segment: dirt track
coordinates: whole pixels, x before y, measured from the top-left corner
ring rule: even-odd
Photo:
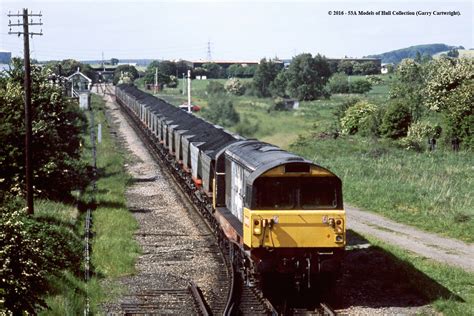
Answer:
[[[450,265],[456,266],[472,272],[474,271],[474,245],[464,243],[464,242],[421,231],[412,227],[394,222],[381,216],[348,206],[346,205],[348,228],[360,233],[373,236],[385,242],[407,250],[421,256]]]

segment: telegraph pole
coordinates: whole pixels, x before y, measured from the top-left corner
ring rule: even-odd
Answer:
[[[40,18],[39,23],[34,23],[32,18],[29,22],[28,17],[42,17],[41,11],[39,14],[28,13],[28,9],[24,8],[22,14],[19,13],[15,14],[8,14],[9,17],[22,17],[23,19],[21,24],[19,19],[17,24],[9,21],[10,30],[8,34],[23,35],[24,43],[24,64],[25,72],[24,79],[25,101],[25,129],[26,127],[25,140],[26,190],[27,196],[27,210],[28,214],[34,214],[33,193],[32,149],[32,117],[31,94],[31,77],[29,43],[29,36],[33,37],[35,35],[43,35],[41,29],[40,33],[29,32],[29,26],[39,25],[43,25]],[[11,26],[23,26],[23,32],[11,32]]]

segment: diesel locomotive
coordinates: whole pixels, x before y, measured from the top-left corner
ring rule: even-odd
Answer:
[[[139,124],[140,128],[159,151],[185,186],[188,193],[206,211],[204,215],[215,223],[215,227],[228,244],[231,258],[248,283],[257,283],[265,276],[278,274],[291,278],[297,287],[310,287],[316,276],[326,273],[336,273],[346,244],[346,220],[343,205],[341,180],[331,171],[301,157],[264,142],[239,136],[142,91],[130,83],[116,86],[116,100],[129,115]]]

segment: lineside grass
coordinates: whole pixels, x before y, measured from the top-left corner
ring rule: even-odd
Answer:
[[[38,315],[75,315],[83,313],[86,300],[86,292],[85,283],[81,275],[75,275],[69,271],[63,271],[61,275],[49,277],[51,288],[45,298],[48,309],[40,311]],[[63,229],[67,229],[74,235],[81,239],[83,238],[83,226],[80,214],[75,205],[41,199],[43,200],[35,200],[35,210],[34,217],[39,219],[46,220],[52,225],[57,225]]]
[[[125,196],[126,187],[129,176],[124,169],[125,158],[124,153],[109,133],[109,127],[104,114],[105,105],[103,100],[96,95],[92,95],[92,104],[95,114],[95,122],[102,125],[102,142],[97,145],[97,157],[98,179],[96,183],[97,189],[95,195],[95,200],[97,207],[93,212],[93,230],[94,234],[92,246],[92,263],[94,271],[97,277],[114,278],[134,273],[134,262],[140,251],[133,235],[138,227],[136,220],[126,207]],[[94,195],[90,189],[88,194]]]
[[[140,251],[133,237],[133,233],[137,228],[136,221],[125,205],[125,190],[129,178],[124,169],[124,154],[119,148],[109,132],[109,128],[104,113],[104,101],[96,95],[92,95],[92,104],[95,114],[96,131],[99,122],[102,126],[102,143],[97,144],[97,159],[98,175],[96,184],[98,188],[94,194],[92,184],[78,197],[82,204],[89,205],[95,202],[97,207],[93,212],[93,232],[91,266],[91,279],[86,284],[82,276],[76,276],[66,270],[60,278],[52,278],[53,291],[45,298],[49,309],[38,313],[42,315],[78,315],[83,314],[87,296],[90,300],[92,314],[101,314],[100,304],[112,299],[123,291],[117,281],[118,277],[134,273],[134,262]],[[35,216],[50,218],[61,225],[76,231],[76,235],[83,239],[84,233],[85,214],[81,214],[75,206],[62,203],[43,200],[38,200],[36,204]],[[92,165],[92,149],[90,141],[90,130],[86,129],[84,135],[83,160]],[[86,113],[90,121],[89,112]]]
[[[447,316],[454,315],[474,315],[474,274],[455,267],[450,266],[419,256],[397,247],[387,244],[369,236],[364,237],[374,246],[379,247],[392,254],[404,263],[404,269],[406,273],[406,280],[410,280],[412,287],[417,289],[423,296],[429,300],[431,305],[437,310]],[[446,296],[446,289],[451,293]]]

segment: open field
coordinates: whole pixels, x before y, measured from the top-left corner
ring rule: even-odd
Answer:
[[[456,153],[445,151],[437,151],[433,153],[418,153],[392,147],[386,143],[355,137],[341,137],[335,140],[312,138],[302,139],[292,146],[292,150],[332,170],[343,179],[345,201],[351,204],[386,216],[399,222],[470,242],[474,242],[474,200],[471,193],[474,189],[474,180],[467,174],[472,173],[473,161],[471,153],[464,152]]]

